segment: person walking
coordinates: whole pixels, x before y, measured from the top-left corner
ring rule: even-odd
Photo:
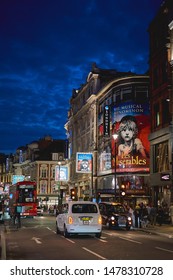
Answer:
[[[162,207],[163,206],[159,206],[157,213],[158,224],[161,226],[163,223],[164,211]]]
[[[151,225],[154,225],[152,226],[156,225],[157,210],[155,206],[154,208],[154,205],[152,205],[150,211],[150,219]]]
[[[141,210],[139,205],[137,205],[134,210],[135,222],[135,226],[136,228],[140,227],[140,212]]]
[[[169,210],[169,212],[171,220],[171,224],[173,227],[173,203],[171,203]]]

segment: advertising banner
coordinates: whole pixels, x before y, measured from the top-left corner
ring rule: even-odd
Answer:
[[[76,156],[76,172],[79,173],[91,173],[92,171],[92,153],[77,153]]]
[[[112,134],[117,134],[117,140],[112,139],[112,165],[114,172],[118,173],[129,172],[140,172],[149,173],[149,143],[148,136],[150,132],[150,122],[149,105],[148,103],[126,102],[116,107],[112,107],[112,123],[113,127]],[[114,165],[116,160],[116,166]]]
[[[13,175],[12,178],[12,184],[16,184],[18,182],[24,181],[25,180],[25,176],[23,175]]]
[[[104,108],[103,123],[103,130],[104,136],[110,136],[110,108],[107,104]]]
[[[55,166],[55,181],[68,181],[68,166]]]

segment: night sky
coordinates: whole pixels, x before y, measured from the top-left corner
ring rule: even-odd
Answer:
[[[64,126],[67,120],[67,114],[69,107],[69,101],[71,97],[73,88],[79,88],[85,81],[94,61],[100,69],[114,69],[118,71],[130,71],[138,73],[145,73],[148,69],[149,43],[149,36],[147,30],[151,21],[160,7],[162,0],[145,0],[141,1],[127,0],[29,0],[0,0],[0,153],[15,153],[17,148],[38,140],[49,134],[53,139],[66,139]]]

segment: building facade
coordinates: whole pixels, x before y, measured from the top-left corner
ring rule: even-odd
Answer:
[[[71,188],[75,188],[79,198],[91,199],[92,197],[97,198],[99,194],[107,199],[111,198],[116,199],[120,198],[120,186],[124,186],[126,190],[124,199],[129,200],[133,197],[133,203],[136,203],[136,199],[148,202],[150,194],[149,185],[149,148],[148,135],[150,131],[149,106],[149,77],[146,75],[136,75],[130,72],[125,73],[109,70],[104,70],[94,66],[88,76],[86,84],[80,89],[73,92],[71,100],[71,109],[69,113],[68,121],[65,126],[69,138],[70,156],[69,162],[70,168],[70,177],[69,183]],[[139,157],[135,158],[118,157],[118,141],[116,144],[117,148],[115,151],[115,142],[112,137],[121,118],[129,115],[138,118],[138,124],[140,127],[140,136],[145,143],[147,155],[142,166],[142,161]],[[76,173],[77,163],[76,155],[79,153],[91,153],[93,156],[93,168],[90,173],[86,172]],[[127,160],[121,169],[118,161]],[[129,162],[130,160],[134,161],[130,166]],[[115,157],[117,162],[115,166]],[[140,164],[143,168],[139,168]]]
[[[161,6],[155,17],[150,24],[148,31],[150,40],[149,61],[150,89],[151,98],[150,96],[151,113],[152,117],[151,122],[151,132],[149,136],[150,144],[150,153],[151,157],[150,168],[150,183],[152,190],[153,204],[158,205],[169,206],[171,201],[173,201],[173,91],[172,64],[173,59],[172,55],[173,43],[173,33],[172,29],[173,27],[172,23],[173,19],[173,1],[167,0]]]
[[[2,189],[8,192],[8,188],[11,184],[15,183],[19,180],[29,180],[37,182],[37,193],[39,202],[53,205],[58,203],[60,200],[64,200],[69,195],[68,182],[69,171],[68,166],[68,144],[66,140],[57,140],[53,139],[49,136],[45,136],[44,138],[38,140],[26,145],[27,146],[18,147],[14,155],[10,157],[7,156],[1,157],[0,166],[0,174]]]
[[[149,173],[149,146],[148,135],[150,132],[150,121],[149,98],[149,77],[146,75],[128,75],[115,79],[108,84],[98,95],[98,165],[97,173],[98,185],[97,191],[103,198],[107,199],[108,195],[122,202],[134,205],[141,203],[148,203],[150,200]],[[109,119],[108,118],[109,128],[107,126],[105,115],[106,114],[108,109]]]

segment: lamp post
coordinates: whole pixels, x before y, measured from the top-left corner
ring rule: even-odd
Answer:
[[[91,163],[92,167],[91,165],[91,199],[93,199],[94,192],[93,191],[93,155],[92,153]]]
[[[116,141],[118,137],[118,134],[114,133],[112,136],[114,140],[114,152],[115,166],[114,176],[115,186],[114,195],[115,193],[115,200],[116,198],[117,193],[116,189],[117,191],[116,184],[116,178],[117,180],[116,176],[117,178],[116,173],[116,159],[117,151],[116,153],[117,147],[116,146],[117,142]]]
[[[58,162],[58,204],[61,204],[60,193],[60,178],[61,180],[60,174],[60,170],[61,162]]]

